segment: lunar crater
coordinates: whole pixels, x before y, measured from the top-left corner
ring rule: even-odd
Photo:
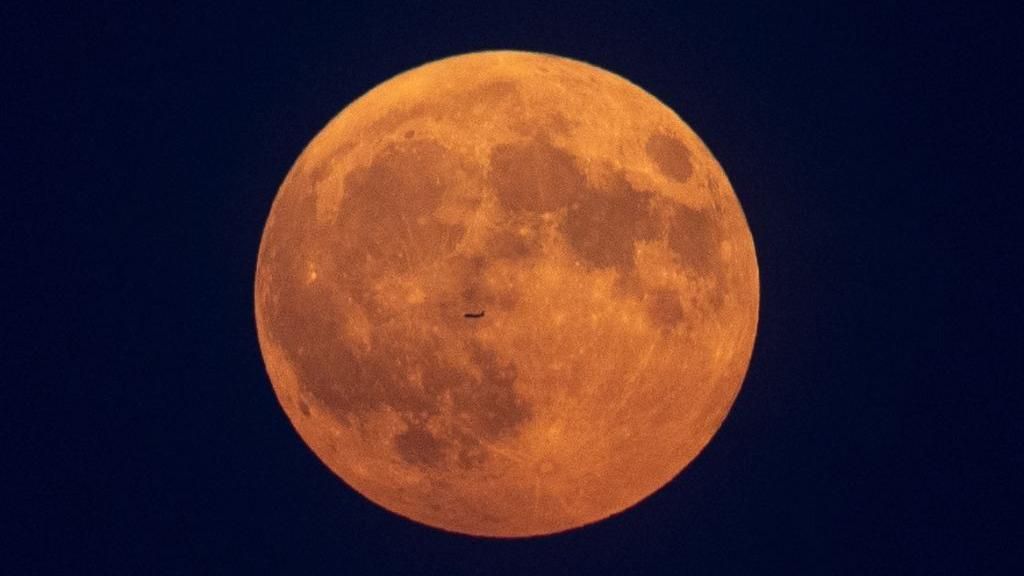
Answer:
[[[460,367],[441,366],[432,362],[421,368],[422,389],[427,393],[421,405],[413,409],[392,405],[388,407],[398,410],[407,426],[405,431],[394,437],[395,450],[407,464],[431,467],[455,463],[464,468],[474,467],[483,463],[488,457],[484,444],[513,436],[531,417],[530,407],[516,392],[517,370],[514,363],[501,361],[495,353],[472,343],[469,363]]]

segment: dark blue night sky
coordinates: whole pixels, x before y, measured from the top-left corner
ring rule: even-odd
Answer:
[[[423,2],[266,8],[243,2],[185,9],[178,4],[89,2],[71,6],[0,6],[0,126],[3,136],[2,387],[0,557],[6,574],[778,574],[1021,573],[1024,563],[1021,494],[1024,478],[1021,195],[1021,17],[979,6],[902,3],[890,9],[814,1],[782,7],[584,2],[480,3],[473,10]],[[762,303],[758,339],[743,390],[717,437],[681,476],[637,507],[591,527],[543,539],[498,542],[448,534],[395,517],[343,485],[302,443],[275,400],[258,348],[253,313],[253,277],[261,230],[278,186],[307,141],[347,103],[396,73],[445,55],[502,48],[548,52],[587,61],[630,78],[680,113],[722,163],[744,208],[759,254]]]

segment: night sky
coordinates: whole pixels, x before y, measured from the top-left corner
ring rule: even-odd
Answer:
[[[3,136],[2,317],[3,499],[0,505],[0,561],[6,574],[288,574],[1011,573],[1024,567],[1021,491],[1024,484],[1021,194],[1021,18],[988,7],[928,4],[881,9],[827,2],[697,7],[549,2],[539,9],[516,3],[454,9],[434,2],[265,8],[237,2],[195,9],[173,4],[80,2],[77,8],[0,6],[0,126]],[[446,533],[407,521],[369,502],[336,478],[301,441],[277,403],[258,348],[253,310],[254,271],[262,227],[279,184],[307,142],[346,104],[396,73],[441,57],[483,49],[530,49],[579,59],[623,75],[672,107],[701,136],[730,177],[755,239],[762,281],[759,334],[744,387],[717,437],[677,479],[626,513],[583,529],[538,540],[484,540]]]

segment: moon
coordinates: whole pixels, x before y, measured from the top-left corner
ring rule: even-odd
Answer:
[[[658,99],[616,74],[579,61],[538,53],[499,51],[466,54],[435,61],[393,77],[350,104],[306,146],[277,192],[263,232],[255,278],[255,316],[261,351],[278,400],[302,439],[333,472],[366,498],[403,517],[447,531],[487,537],[523,537],[555,533],[594,523],[633,506],[673,479],[693,460],[718,430],[740,390],[751,357],[758,319],[759,281],[754,245],[744,214],[723,170],[695,132]]]

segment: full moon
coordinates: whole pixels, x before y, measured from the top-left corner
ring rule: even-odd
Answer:
[[[305,443],[344,482],[378,505],[409,519],[448,531],[488,537],[521,537],[554,533],[596,522],[633,506],[669,482],[693,460],[717,431],[739,392],[752,352],[758,319],[759,283],[754,244],[742,210],[723,170],[697,135],[659,99],[614,73],[574,60],[538,53],[499,51],[467,54],[435,61],[393,77],[344,108],[302,151],[277,193],[263,232],[255,278],[255,315],[262,355],[279,402]]]

